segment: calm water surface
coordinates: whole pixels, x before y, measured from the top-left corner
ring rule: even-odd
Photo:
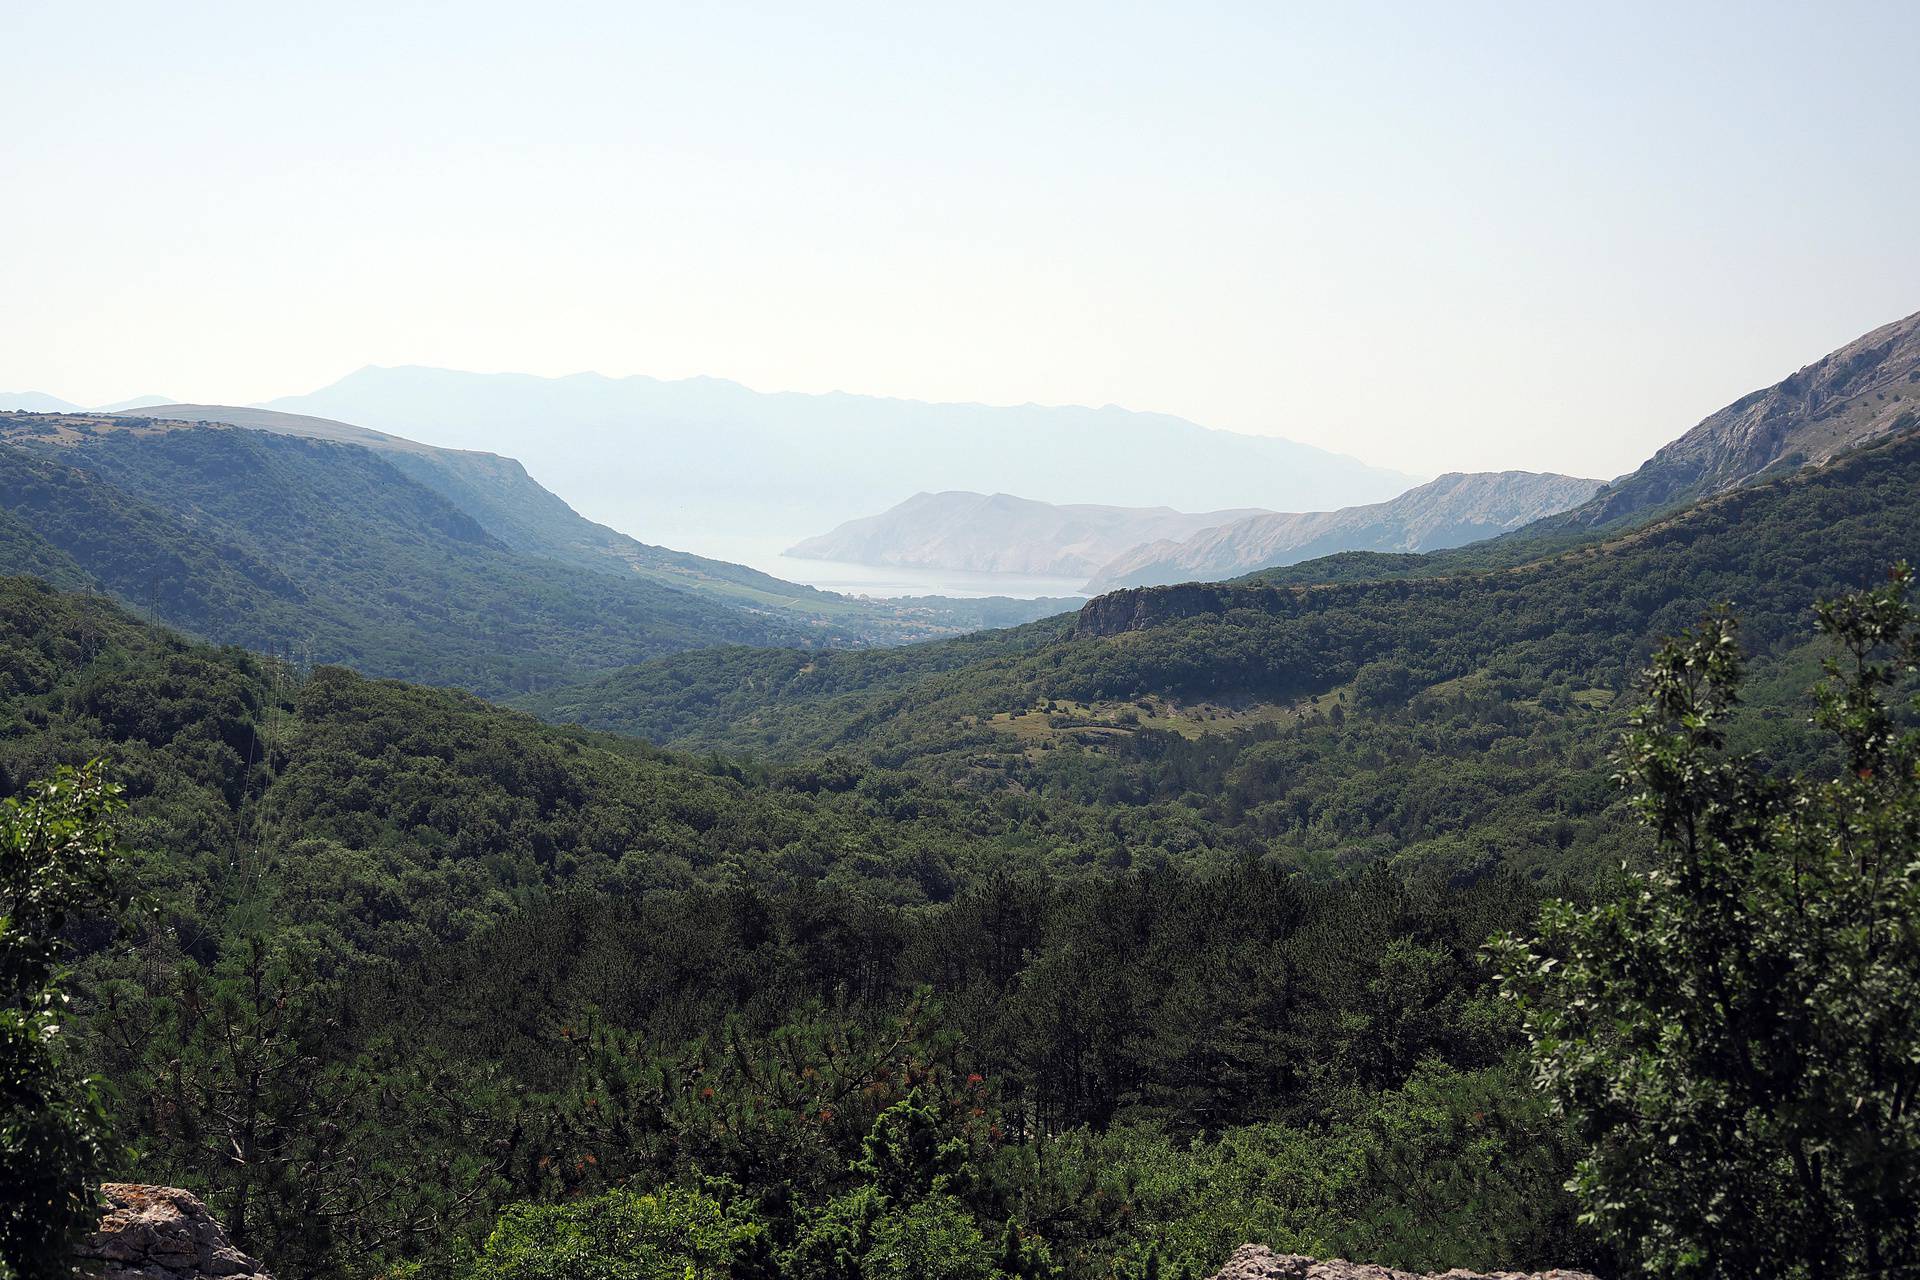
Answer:
[[[799,539],[757,540],[700,538],[697,544],[682,547],[697,554],[744,564],[780,578],[830,591],[881,598],[933,595],[961,598],[1000,596],[1027,599],[1046,597],[1084,597],[1084,578],[1062,578],[889,566],[874,566],[794,558],[780,552]]]

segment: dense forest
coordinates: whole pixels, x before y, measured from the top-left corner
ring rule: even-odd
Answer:
[[[1603,858],[1644,864],[1656,846],[1605,778],[1617,714],[1610,701],[1513,697],[1509,691],[1357,697],[1298,718],[1197,734],[1145,729],[1082,746],[1069,731],[1033,755],[1030,789],[1003,779],[956,790],[941,756],[837,755],[752,765],[539,722],[470,697],[186,641],[90,596],[10,578],[2,597],[6,787],[100,758],[128,808],[113,821],[135,858],[136,907],[77,933],[70,1051],[105,1080],[116,1173],[200,1189],[239,1239],[293,1277],[403,1266],[433,1275],[531,1275],[564,1264],[566,1239],[613,1266],[636,1239],[722,1261],[712,1275],[1197,1276],[1243,1239],[1416,1266],[1614,1263],[1618,1240],[1582,1226],[1571,1194],[1583,1147],[1575,1117],[1529,1086],[1526,1006],[1500,997],[1485,942],[1529,930],[1546,902],[1608,893]],[[1816,640],[1780,635],[1732,733],[1769,744],[1774,767],[1832,768],[1834,755],[1801,729]],[[969,642],[991,665],[1086,641],[1040,631]],[[1357,798],[1351,779],[1365,763],[1395,784]]]
[[[542,720],[473,696],[186,638],[50,577],[0,579],[0,765],[16,879],[50,830],[125,864],[111,886],[69,876],[61,1058],[99,1080],[98,1167],[203,1193],[239,1242],[288,1278],[406,1273],[448,1280],[574,1275],[1069,1277],[1203,1276],[1243,1240],[1414,1267],[1676,1264],[1730,1219],[1678,1172],[1655,1204],[1618,1200],[1623,1179],[1657,1139],[1715,1144],[1730,1162],[1788,1159],[1813,1121],[1748,1133],[1696,1104],[1620,1114],[1590,1101],[1636,1053],[1630,1025],[1581,1020],[1575,980],[1660,1019],[1775,1018],[1779,971],[1727,966],[1779,919],[1772,846],[1813,847],[1838,804],[1905,848],[1909,796],[1914,769],[1891,756],[1909,669],[1876,656],[1914,645],[1904,577],[1815,615],[1910,551],[1920,444],[1903,438],[1584,546],[1458,552],[1454,574],[1212,588],[1097,602],[1080,616],[890,651],[712,649],[605,681],[605,714],[670,717],[677,746]],[[1879,1146],[1821,1164],[1807,1216],[1834,1257],[1904,1256],[1913,1244],[1860,1225],[1859,1204],[1897,1205],[1907,1183],[1859,1171],[1904,1169],[1904,1075],[1881,1052],[1834,1067],[1852,1098],[1892,1099]],[[1664,882],[1688,805],[1714,818],[1733,900],[1757,922],[1734,932],[1684,913],[1706,886],[1681,873],[1666,893],[1676,916],[1615,917],[1623,887]],[[1847,911],[1779,933],[1780,949],[1824,947],[1869,990],[1904,959],[1846,948],[1909,909],[1905,878],[1838,887]],[[1808,1076],[1752,1066],[1729,1082],[1708,1052],[1651,1059],[1649,1078],[1798,1097]],[[46,949],[17,973],[28,1027],[53,1025]],[[1758,994],[1686,1013],[1688,965]],[[1755,1175],[1742,1212],[1773,1214],[1809,1187]],[[1622,942],[1670,952],[1659,967],[1617,966]],[[1825,988],[1794,997],[1824,1017],[1838,996]],[[1808,1093],[1794,1116],[1845,1103]],[[1641,991],[1653,971],[1684,986]]]
[[[1428,1261],[1487,1228],[1480,1197],[1504,1202],[1502,1257],[1566,1253],[1570,1223],[1552,1183],[1511,1164],[1490,1186],[1442,1182],[1413,1220],[1389,1182],[1419,1144],[1508,1143],[1528,1162],[1549,1122],[1533,1103],[1481,1131],[1461,1118],[1512,1095],[1513,1021],[1494,1007],[1475,952],[1488,933],[1526,920],[1538,891],[1501,875],[1462,895],[1413,891],[1385,874],[1316,886],[1247,851],[1126,872],[1119,837],[1079,831],[1116,852],[1091,864],[1060,857],[1037,811],[992,814],[903,774],[840,764],[755,772],[538,724],[467,697],[191,645],[93,600],[11,579],[6,588],[6,775],[11,785],[101,755],[125,790],[124,843],[138,850],[142,912],[119,942],[93,933],[76,979],[76,1039],[113,1084],[118,1133],[138,1155],[122,1173],[204,1189],[232,1230],[292,1275],[328,1273],[372,1252],[429,1261],[507,1201],[663,1180],[793,1197],[755,1210],[790,1250],[820,1204],[863,1193],[853,1165],[884,1115],[968,1144],[968,1183],[932,1209],[985,1238],[1014,1218],[1075,1274],[1100,1274],[1152,1241],[1198,1265],[1250,1233]],[[1227,1213],[1212,1191],[1229,1174],[1268,1189]]]
[[[0,1280],[1920,1280],[1920,331],[1914,91],[1920,4],[1528,7],[1189,5],[1033,7],[586,5],[112,5],[0,3],[7,265],[0,340]]]
[[[1243,1239],[1419,1266],[1611,1262],[1613,1245],[1580,1225],[1567,1184],[1583,1149],[1573,1120],[1528,1085],[1525,1007],[1500,997],[1482,947],[1491,936],[1528,930],[1548,895],[1507,870],[1424,889],[1378,865],[1351,875],[1305,876],[1285,858],[1247,848],[1144,867],[1060,858],[1046,827],[939,797],[900,772],[838,764],[756,771],[535,723],[467,697],[191,645],[90,599],[11,579],[5,593],[8,784],[106,754],[129,808],[113,820],[137,855],[137,904],[118,935],[106,917],[77,934],[72,1050],[107,1080],[116,1172],[200,1189],[240,1239],[294,1276],[401,1266],[429,1275],[539,1275],[597,1259],[595,1274],[675,1274],[683,1255],[700,1275],[969,1276],[1199,1274]]]

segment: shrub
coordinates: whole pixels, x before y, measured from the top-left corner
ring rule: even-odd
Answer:
[[[457,1271],[461,1280],[729,1280],[751,1272],[765,1245],[763,1230],[754,1220],[702,1193],[676,1187],[643,1194],[622,1190],[565,1205],[522,1205],[505,1211],[482,1248]]]
[[[1725,722],[1738,700],[1743,668],[1731,618],[1721,615],[1659,652],[1648,675],[1650,697],[1618,757],[1622,778],[1659,842],[1659,859],[1620,899],[1584,909],[1557,902],[1544,911],[1540,943],[1502,943],[1506,980],[1525,1011],[1538,1073],[1586,1146],[1574,1183],[1587,1219],[1651,1273],[1677,1277],[1841,1277],[1913,1274],[1920,1254],[1920,1024],[1920,736],[1892,712],[1886,693],[1920,666],[1920,613],[1905,599],[1910,576],[1901,568],[1888,585],[1820,609],[1821,629],[1840,643],[1818,715],[1845,766],[1833,779],[1781,778],[1725,751]]]
[[[120,863],[111,822],[119,808],[118,792],[95,763],[80,771],[62,770],[53,780],[34,787],[24,801],[11,799],[0,805],[0,1280],[33,1280],[70,1274],[72,1240],[97,1220],[98,1205],[91,1189],[106,1164],[103,1119],[95,1085],[70,1067],[59,1036],[64,1000],[58,989],[65,931],[76,918],[102,909],[117,898]]]

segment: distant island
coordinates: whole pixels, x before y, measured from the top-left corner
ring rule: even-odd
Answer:
[[[1317,512],[1291,513],[1260,508],[1187,513],[1168,508],[1049,503],[1008,495],[954,490],[916,495],[877,515],[856,519],[794,545],[786,553],[796,558],[987,573],[1087,576],[1089,594],[1120,587],[1219,579],[1344,551],[1416,552],[1448,548],[1490,537],[1584,504],[1605,486],[1600,480],[1517,471],[1449,474],[1386,501]]]

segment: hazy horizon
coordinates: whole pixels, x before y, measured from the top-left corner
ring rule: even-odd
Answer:
[[[151,394],[242,405],[313,389],[363,365],[726,379],[767,391],[831,391],[941,403],[1122,405],[1240,433],[1279,436],[1417,474],[1501,468],[1617,476],[1719,406],[1920,305],[1920,195],[1906,87],[1920,16],[1910,5],[1615,7],[1599,12],[1424,7],[1405,0],[1331,12],[1229,4],[1181,11],[1070,5],[927,13],[880,6],[674,8],[585,3],[536,24],[514,6],[331,6],[324,23],[275,7],[20,4],[0,15],[0,37],[24,52],[0,89],[13,129],[0,142],[19,197],[0,206],[8,306],[0,323],[0,386],[98,404]]]
[[[419,369],[432,372],[535,379],[552,383],[591,378],[609,382],[641,381],[659,384],[724,383],[763,396],[841,397],[927,406],[999,409],[1042,408],[1082,408],[1175,418],[1204,429],[1236,435],[1282,437],[1377,467],[1405,472],[1415,484],[1452,471],[1534,471],[1573,475],[1579,473],[1547,467],[1515,465],[1464,466],[1450,465],[1424,470],[1407,466],[1401,459],[1371,456],[1332,442],[1321,442],[1282,431],[1264,432],[1215,424],[1176,411],[1115,402],[955,399],[867,391],[852,387],[832,387],[816,390],[757,385],[736,377],[699,373],[669,377],[642,371],[611,373],[598,369],[578,369],[563,373],[537,373],[515,368],[478,369],[404,361],[391,364],[365,362],[310,387],[284,390],[253,399],[142,392],[104,401],[83,400],[43,386],[0,385],[0,397],[39,395],[61,400],[83,411],[116,412],[169,404],[198,404],[267,408],[327,389],[367,371]],[[1709,414],[1759,388],[1760,384],[1729,394],[1695,418],[1679,425],[1617,471],[1593,471],[1589,478],[1611,480],[1632,472],[1650,454]],[[1791,368],[1783,368],[1767,381],[1776,382],[1818,356],[1810,355]],[[438,441],[449,447],[461,447],[451,441]],[[1845,339],[1836,339],[1830,346],[1843,345]]]

